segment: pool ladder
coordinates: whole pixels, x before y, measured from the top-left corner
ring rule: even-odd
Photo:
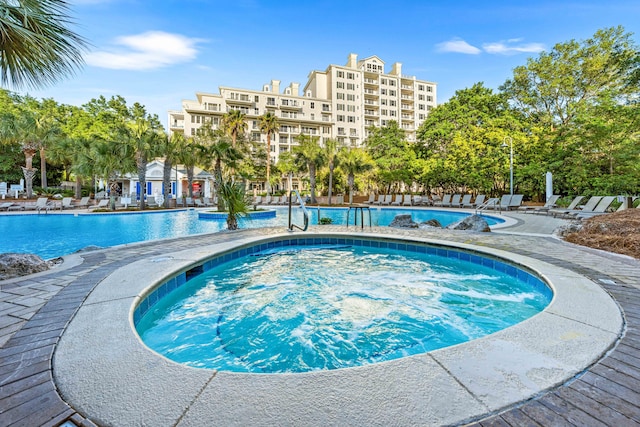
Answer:
[[[289,194],[289,198],[288,223],[288,231],[294,231],[294,227],[302,231],[306,231],[308,227],[309,223],[309,214],[305,206],[302,198],[297,190],[291,190]],[[294,192],[298,200],[303,211],[303,223],[304,221],[303,227],[293,224],[292,219],[292,210],[293,200],[292,196]]]

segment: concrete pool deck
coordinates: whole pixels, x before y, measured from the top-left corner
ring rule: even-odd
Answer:
[[[0,349],[0,425],[58,425],[70,419],[75,425],[200,425],[259,424],[266,425],[353,424],[375,414],[378,425],[441,425],[481,419],[481,425],[555,425],[569,421],[586,425],[632,425],[640,422],[639,398],[632,385],[640,376],[637,328],[640,265],[639,261],[565,243],[549,236],[558,221],[544,216],[504,213],[513,220],[509,226],[486,234],[446,231],[408,231],[385,228],[349,229],[364,236],[393,234],[479,247],[492,253],[510,252],[509,258],[526,261],[559,277],[551,281],[568,289],[582,287],[560,311],[561,300],[552,311],[524,323],[535,323],[525,334],[516,327],[497,333],[499,340],[487,345],[479,340],[461,346],[368,367],[300,375],[241,375],[192,369],[169,362],[141,346],[128,323],[132,297],[181,262],[188,263],[212,248],[282,233],[283,228],[252,230],[129,245],[75,255],[59,270],[0,283],[2,289]],[[570,345],[551,344],[533,351],[528,344],[544,341],[569,321],[573,325],[558,336]],[[622,334],[614,315],[597,316],[601,309],[618,314],[621,306],[626,320]],[[607,302],[592,306],[584,294],[600,294]],[[311,234],[327,231],[344,232],[346,227],[313,227]],[[500,377],[517,378],[506,389]],[[534,325],[544,317],[554,318],[544,326]],[[599,358],[612,344],[616,346],[603,359]],[[613,295],[618,305],[608,299],[603,289]],[[318,387],[337,392],[317,394]],[[511,345],[518,336],[527,344]],[[439,416],[428,408],[445,409]],[[587,304],[582,310],[575,310],[581,301]],[[578,351],[573,343],[587,344]],[[225,405],[211,409],[209,402]],[[110,342],[107,336],[125,341]],[[249,397],[241,394],[250,388]]]

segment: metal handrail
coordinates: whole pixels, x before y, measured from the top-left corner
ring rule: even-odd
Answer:
[[[482,205],[476,207],[475,212],[475,214],[478,214],[478,212],[487,210],[492,205],[495,210],[496,206],[498,211],[501,212],[501,207],[498,199],[496,204],[496,198],[489,198],[489,199],[485,201]]]
[[[297,190],[291,190],[289,194],[289,200],[288,223],[288,230],[293,232],[294,227],[302,231],[306,231],[308,227],[309,223],[309,214],[299,193]],[[297,197],[299,201],[300,205],[303,211],[304,224],[303,227],[293,224],[292,219],[292,197],[291,197],[294,192]]]

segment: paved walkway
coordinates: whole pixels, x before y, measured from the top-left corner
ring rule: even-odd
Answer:
[[[422,236],[496,248],[524,255],[579,272],[599,284],[613,296],[623,311],[626,323],[626,332],[617,345],[607,356],[571,381],[532,400],[477,421],[475,425],[488,426],[551,426],[562,425],[615,426],[640,425],[640,393],[637,389],[640,373],[640,261],[569,244],[554,238],[549,235],[561,221],[543,216],[509,213],[504,215],[516,220],[516,225],[490,233],[468,233],[443,230],[427,231],[411,231]],[[155,256],[215,241],[233,240],[245,235],[269,235],[283,230],[259,229],[136,244],[75,255],[61,268],[29,277],[0,282],[0,426],[92,426],[91,414],[79,414],[59,396],[53,377],[51,362],[56,344],[63,333],[66,325],[94,287],[112,272],[134,259]],[[390,228],[374,228],[377,233],[394,233]],[[321,230],[345,231],[345,227],[330,227]]]

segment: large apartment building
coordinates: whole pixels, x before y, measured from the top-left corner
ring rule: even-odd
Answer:
[[[276,114],[281,128],[272,140],[272,158],[276,162],[280,152],[290,151],[297,144],[296,137],[301,134],[318,137],[321,143],[329,137],[349,146],[360,146],[367,137],[370,126],[384,126],[395,120],[404,131],[409,142],[416,139],[416,131],[436,103],[436,83],[401,74],[402,64],[394,63],[389,71],[385,73],[385,63],[375,55],[358,61],[356,54],[350,54],[346,65],[329,65],[325,71],[312,71],[308,77],[308,81],[301,91],[298,83],[292,83],[281,90],[279,80],[273,80],[259,91],[221,86],[218,94],[196,92],[196,100],[182,100],[182,111],[169,111],[168,123],[171,132],[183,132],[187,136],[195,135],[196,130],[208,121],[217,129],[223,115],[230,110],[239,110],[246,114],[250,140],[266,142],[266,136],[260,133],[258,117],[267,112]]]

